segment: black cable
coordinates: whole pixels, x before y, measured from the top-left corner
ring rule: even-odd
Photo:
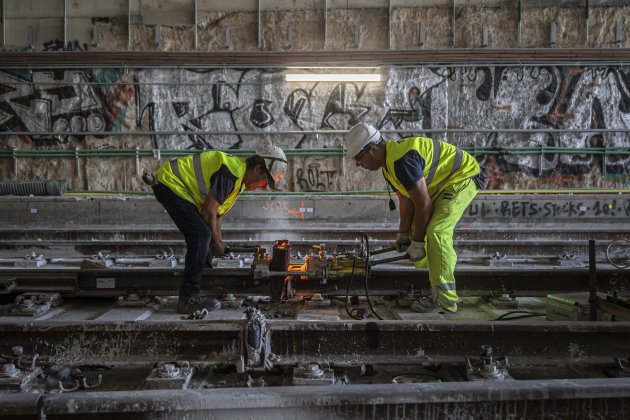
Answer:
[[[369,258],[370,253],[369,252],[369,240],[367,234],[363,232],[363,238],[365,239],[366,247],[365,270],[364,284],[365,288],[367,302],[372,312],[378,320],[383,320],[376,311],[373,306],[370,299],[368,288],[368,283],[370,267]]]
[[[391,196],[391,192],[389,182],[386,182],[387,189],[389,197],[389,207],[390,211],[392,211],[396,210],[396,205]]]
[[[350,287],[355,276],[356,260],[356,254],[353,259],[353,263],[351,275],[349,280],[346,292],[345,303],[345,308],[347,315],[356,320],[360,320],[362,318],[355,317],[348,308],[349,294]]]
[[[544,313],[538,312],[534,312],[522,310],[514,310],[516,311],[511,311],[504,314],[493,320],[494,321],[502,321],[518,319],[533,317],[546,316],[546,314]],[[511,317],[507,318],[509,315],[513,315],[514,314],[523,314],[515,317]]]
[[[611,241],[608,245],[605,251],[605,257],[608,263],[609,263],[614,267],[618,269],[626,269],[630,267],[630,264],[625,265],[619,264],[614,263],[611,259],[609,255],[609,251],[612,245],[616,243],[616,242],[620,242],[623,241],[630,244],[630,240],[623,238],[619,238]]]

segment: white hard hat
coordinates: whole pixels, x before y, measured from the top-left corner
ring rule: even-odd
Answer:
[[[268,177],[268,185],[270,189],[277,190],[276,185],[284,176],[287,170],[288,162],[285,154],[281,148],[270,145],[266,145],[256,150],[255,154],[264,159]]]
[[[345,143],[347,151],[347,155],[352,158],[361,152],[362,149],[370,143],[378,143],[381,138],[380,132],[372,126],[366,123],[359,123],[352,127],[346,135],[345,138]]]

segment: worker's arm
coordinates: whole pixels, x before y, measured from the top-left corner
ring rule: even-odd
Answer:
[[[412,238],[413,241],[420,242],[424,241],[427,226],[431,217],[433,208],[432,201],[427,189],[426,183],[424,178],[420,178],[408,191],[410,201],[412,202],[413,210],[413,220],[415,227]]]
[[[208,192],[206,199],[202,205],[200,214],[210,228],[212,237],[211,245],[213,255],[218,256],[223,256],[225,253],[225,245],[222,238],[221,231],[221,226],[218,211],[220,203],[211,188]]]
[[[405,233],[409,232],[414,219],[414,205],[410,198],[403,195],[396,191],[399,201],[399,211],[400,219],[398,232]]]

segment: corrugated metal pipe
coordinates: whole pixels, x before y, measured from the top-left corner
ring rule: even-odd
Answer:
[[[67,182],[63,180],[58,180],[56,181],[6,181],[0,182],[0,195],[4,196],[8,195],[21,196],[27,196],[31,195],[36,196],[63,196],[67,188]]]

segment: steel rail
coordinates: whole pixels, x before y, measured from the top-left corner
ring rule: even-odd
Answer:
[[[77,266],[51,265],[34,268],[0,267],[1,278],[14,280],[13,292],[58,292],[65,296],[83,296],[100,297],[125,295],[130,290],[150,290],[153,296],[176,295],[180,285],[184,266],[159,268],[151,267],[81,268]],[[455,276],[458,280],[458,293],[469,296],[484,291],[507,289],[518,291],[520,296],[543,296],[551,292],[587,292],[589,283],[588,269],[582,266],[562,266],[548,262],[544,264],[524,262],[509,268],[495,267],[480,263],[461,264],[456,267]],[[251,267],[229,268],[205,269],[202,274],[201,286],[204,291],[219,289],[223,294],[228,287],[235,293],[264,292],[269,286],[268,278],[254,278],[254,271]],[[411,283],[415,290],[429,290],[430,286],[428,270],[416,270],[411,263],[379,265],[371,270],[370,290],[406,290]],[[297,290],[308,290],[312,292],[330,291],[334,292],[343,288],[351,274],[347,272],[337,276],[330,276],[324,284],[320,278],[295,281],[292,286]],[[599,290],[618,290],[619,269],[598,263],[597,278]],[[102,287],[101,281],[109,281],[109,287]],[[290,275],[300,275],[293,271]],[[355,287],[362,288],[359,282]]]

